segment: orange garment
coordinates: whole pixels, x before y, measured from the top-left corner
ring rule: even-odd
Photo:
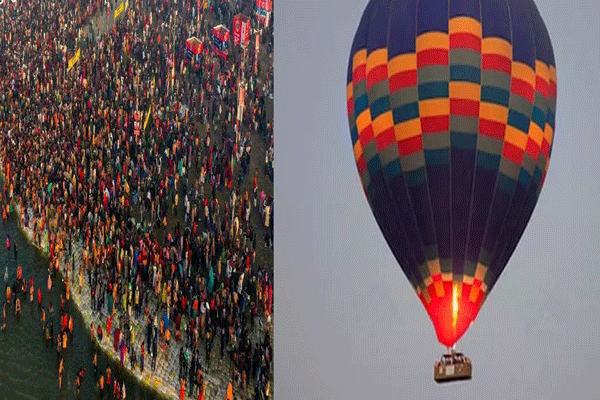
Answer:
[[[229,382],[224,400],[233,400],[233,387],[232,382]]]

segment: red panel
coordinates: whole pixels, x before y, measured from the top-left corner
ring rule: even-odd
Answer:
[[[366,75],[366,64],[362,64],[354,69],[353,74],[353,83],[355,84],[365,79]]]
[[[431,301],[428,305],[422,293],[419,296],[434,326],[438,340],[443,345],[447,347],[452,347],[463,335],[468,329],[478,314],[483,300],[483,294],[482,292],[475,303],[469,302],[469,295],[472,285],[462,284],[462,296],[457,300],[458,304],[458,313],[455,327],[453,323],[453,313],[452,282],[444,282],[445,297],[439,299],[435,294],[434,285],[429,285],[427,289],[431,297]]]
[[[481,52],[481,39],[473,34],[467,33],[461,32],[463,33],[454,33],[450,35],[450,48],[469,48],[477,52]]]
[[[526,99],[531,103],[533,103],[534,97],[534,88],[528,83],[520,79],[516,78],[512,78],[511,87],[511,92],[515,94],[519,95]]]
[[[353,114],[354,112],[354,102],[353,98],[351,98],[347,100],[347,106],[348,114],[349,116]]]
[[[485,119],[480,119],[479,124],[479,132],[484,135],[500,139],[504,139],[506,124],[493,121]]]
[[[412,154],[422,149],[422,139],[420,134],[411,138],[405,139],[398,143],[399,152],[401,156],[404,156]]]
[[[471,116],[478,117],[479,113],[479,101],[474,100],[462,99],[450,99],[450,113],[453,115],[458,115]]]
[[[428,50],[424,50],[417,53],[417,68],[419,68],[430,65],[449,65],[448,49],[429,49]]]
[[[524,151],[512,144],[508,142],[506,142],[505,141],[503,150],[502,155],[513,162],[517,165],[521,165],[522,163]]]
[[[394,127],[391,127],[383,132],[378,136],[376,137],[376,141],[377,149],[380,151],[384,149],[394,142],[395,140],[395,132]]]
[[[503,72],[510,75],[512,70],[512,61],[508,58],[501,55],[495,54],[482,54],[482,69],[491,69]]]
[[[549,88],[549,92],[552,97],[556,98],[557,94],[557,89],[556,82],[550,81]]]
[[[389,86],[390,94],[402,88],[416,86],[417,84],[417,74],[416,70],[409,70],[411,71],[406,71],[393,75],[389,80]]]
[[[544,98],[548,99],[549,93],[549,88],[547,82],[542,78],[538,76],[537,78],[536,76],[536,90],[544,96]]]
[[[358,171],[361,176],[364,171],[366,167],[366,163],[363,154],[362,153],[357,162]]]
[[[541,150],[544,155],[545,155],[546,159],[549,157],[550,145],[548,141],[544,138],[542,142],[542,146]]]
[[[370,143],[374,136],[374,134],[373,129],[371,124],[369,124],[363,131],[359,133],[359,139],[362,146],[364,147],[369,143]]]
[[[422,133],[433,133],[447,131],[449,130],[449,116],[445,115],[446,116],[442,116],[422,117],[421,119]]]
[[[540,147],[530,138],[528,138],[526,149],[526,152],[531,156],[534,161],[537,161],[540,151]]]
[[[367,77],[367,88],[369,89],[374,85],[382,81],[383,80],[387,79],[387,66],[386,64],[382,64],[370,70]]]

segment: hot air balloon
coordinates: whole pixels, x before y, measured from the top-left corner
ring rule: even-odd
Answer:
[[[390,248],[428,313],[440,344],[452,349],[473,322],[512,254],[530,218],[547,173],[553,140],[557,89],[554,56],[547,30],[533,0],[371,0],[365,9],[352,44],[347,75],[347,106],[353,150],[363,188],[374,216]],[[466,358],[452,351],[439,365]]]

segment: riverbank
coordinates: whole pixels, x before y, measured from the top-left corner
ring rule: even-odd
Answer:
[[[156,391],[157,398],[174,399],[179,399],[180,384],[179,375],[179,351],[185,344],[185,340],[175,341],[168,347],[159,345],[155,371],[150,368],[151,358],[147,349],[144,371],[140,371],[139,350],[145,336],[144,314],[138,319],[133,315],[128,315],[134,339],[132,348],[136,351],[137,362],[131,366],[128,355],[121,368],[141,384]],[[61,280],[67,276],[70,282],[70,296],[82,316],[86,326],[102,327],[103,332],[107,331],[107,315],[103,312],[92,311],[91,298],[91,290],[84,275],[83,256],[83,242],[76,239],[72,245],[72,254],[69,260],[72,269],[68,277],[66,268],[67,264],[64,259],[59,262],[59,271]],[[203,373],[206,384],[206,399],[224,398],[229,380],[233,380],[232,371],[232,363],[226,356],[223,360],[213,354],[210,369]],[[13,206],[19,229],[29,243],[36,247],[47,258],[48,237],[46,232],[40,235],[40,242],[35,242],[32,228],[24,225],[22,205],[18,203]],[[112,335],[105,334],[102,341],[98,342],[96,334],[91,338],[95,345],[102,350],[104,354],[117,364],[121,362],[119,352],[115,351],[112,345]],[[266,330],[273,332],[273,321],[271,317],[267,323],[263,315],[258,315],[254,324],[257,328],[253,333],[252,338],[256,340],[263,336]],[[113,329],[119,327],[123,332],[123,327],[117,324],[124,314],[120,308],[112,316]],[[186,399],[197,398],[197,390],[194,391],[195,396],[189,396],[189,386],[186,386]],[[150,308],[154,309],[156,305],[156,298],[150,298]],[[206,359],[205,351],[201,351],[201,359]],[[239,390],[234,389],[235,396],[240,395]],[[33,210],[28,209],[29,215],[34,215]],[[0,165],[0,172],[4,177],[4,172]],[[186,316],[182,322],[187,325]],[[89,331],[81,333],[90,335]]]
[[[180,384],[179,379],[179,352],[184,343],[173,341],[170,347],[159,348],[155,372],[150,369],[150,356],[145,361],[144,373],[140,371],[139,361],[132,367],[127,358],[124,364],[123,368],[142,384],[155,390],[160,397],[171,399],[179,399]],[[68,279],[72,282],[70,292],[72,300],[77,306],[88,328],[93,323],[95,327],[102,326],[103,331],[106,332],[106,314],[93,311],[90,303],[91,295],[89,286],[83,275],[82,262],[83,247],[81,241],[76,241],[73,246],[73,256],[72,260],[73,270],[78,272],[73,281],[74,272]],[[228,383],[231,378],[231,363],[226,357],[223,361],[213,355],[211,369],[203,374],[206,382],[206,399],[223,398]],[[47,242],[43,234],[41,243],[34,243],[33,238],[33,231],[29,228],[25,227],[20,217],[21,213],[21,204],[16,204],[15,209],[19,223],[19,228],[29,241],[47,256],[45,249]],[[139,349],[145,337],[144,330],[143,316],[138,321],[133,314],[130,319],[134,335],[134,349]],[[120,354],[114,351],[109,336],[105,335],[102,342],[98,342],[95,336],[93,340],[106,355],[116,363],[120,363]],[[262,317],[256,317],[261,321],[257,321],[256,326],[260,328],[255,332],[256,336],[262,336],[265,329],[272,330],[272,321],[266,325]],[[62,275],[66,276],[66,263],[61,261],[59,270]],[[122,313],[117,311],[113,317],[115,327]],[[186,398],[197,398],[188,395],[189,390],[186,390]]]

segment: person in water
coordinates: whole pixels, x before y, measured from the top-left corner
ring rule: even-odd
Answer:
[[[33,304],[34,298],[34,286],[33,277],[30,277],[29,285],[30,293],[30,302],[32,302]]]
[[[81,367],[78,374],[76,379],[77,397],[80,398],[81,396],[81,390],[80,392],[81,385],[83,381],[84,373],[84,369],[85,368]]]
[[[6,249],[9,250],[10,250],[10,236],[7,232],[6,245]]]
[[[98,363],[97,356],[97,352],[98,351],[94,350],[93,364],[94,372],[94,376],[97,376],[97,371]]]
[[[77,398],[80,398],[81,393],[80,392],[80,386],[81,384],[79,375],[78,375],[75,380],[75,384],[77,393]]]
[[[15,315],[19,315],[21,311],[20,299],[17,298],[16,300],[15,307]]]
[[[59,366],[59,377],[58,375],[59,383],[59,389],[61,389],[62,385],[62,377],[64,370],[64,363],[62,355],[61,356]]]

